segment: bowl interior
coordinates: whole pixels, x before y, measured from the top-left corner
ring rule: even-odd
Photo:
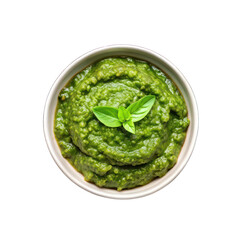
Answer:
[[[198,115],[196,101],[191,88],[184,77],[175,66],[163,57],[156,53],[140,47],[121,45],[100,48],[92,51],[80,57],[70,64],[60,75],[54,83],[49,93],[46,103],[44,113],[44,133],[49,150],[54,160],[65,175],[78,185],[88,191],[101,196],[120,199],[127,199],[141,197],[154,192],[162,188],[172,181],[181,171],[187,162],[191,154],[194,147],[198,128]],[[93,184],[85,181],[83,175],[76,171],[62,156],[53,132],[54,126],[54,117],[59,93],[69,80],[76,74],[91,64],[104,58],[114,56],[128,56],[147,61],[164,71],[174,82],[181,92],[185,100],[188,110],[188,116],[190,120],[190,124],[188,128],[187,135],[176,165],[164,176],[161,178],[157,178],[148,184],[143,186],[128,190],[124,190],[120,192],[110,189],[100,188]]]

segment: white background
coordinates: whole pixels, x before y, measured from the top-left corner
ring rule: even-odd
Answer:
[[[0,1],[0,82],[0,157],[1,161],[0,170],[0,239],[123,239],[240,239],[240,199],[239,195],[240,185],[240,89],[240,26],[239,1],[210,1],[177,0],[159,1],[123,1],[79,1],[28,1]],[[60,171],[50,156],[43,136],[42,121],[44,104],[49,90],[54,81],[63,69],[74,59],[92,49],[111,44],[134,44],[154,50],[173,62],[184,74],[193,88],[198,102],[200,117],[200,125],[197,143],[193,154],[185,169],[172,183],[162,190],[150,196],[134,200],[114,200],[102,198],[89,193],[76,186]]]

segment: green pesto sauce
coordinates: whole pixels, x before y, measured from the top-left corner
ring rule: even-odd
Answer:
[[[189,123],[187,116],[187,109],[183,98],[178,90],[169,78],[159,69],[145,62],[130,58],[107,58],[90,66],[76,75],[60,93],[56,111],[54,132],[63,156],[70,162],[75,169],[83,174],[86,180],[95,184],[100,187],[113,188],[118,190],[127,189],[146,184],[155,178],[164,176],[175,164],[184,141]],[[136,134],[129,133],[122,127],[114,128],[108,127],[99,122],[92,112],[92,108],[96,106],[127,107],[146,95],[156,95],[156,100],[149,114],[144,119],[135,123]]]

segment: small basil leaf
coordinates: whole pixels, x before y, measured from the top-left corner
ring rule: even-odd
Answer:
[[[130,105],[127,109],[130,113],[133,121],[134,122],[140,121],[142,119],[148,114],[152,107],[155,101],[155,96],[151,95],[149,95],[142,98],[138,101]]]
[[[135,134],[135,126],[133,121],[131,120],[133,119],[129,119],[129,120],[123,123],[123,127],[129,132]]]
[[[98,106],[93,108],[93,112],[99,121],[103,123],[105,125],[109,127],[118,127],[122,125],[118,118],[118,109],[112,107]]]
[[[118,117],[120,121],[121,122],[125,122],[125,121],[130,119],[131,117],[131,115],[127,109],[126,109],[122,106],[120,106],[118,110]]]

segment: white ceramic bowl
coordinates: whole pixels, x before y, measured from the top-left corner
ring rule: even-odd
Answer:
[[[94,194],[105,197],[119,199],[128,199],[142,197],[158,191],[171,182],[183,169],[191,155],[196,141],[198,129],[198,111],[196,101],[192,89],[183,75],[174,65],[162,56],[150,50],[141,47],[129,45],[112,45],[100,48],[99,48],[87,53],[73,61],[60,75],[56,80],[51,88],[46,101],[44,112],[44,132],[47,145],[52,156],[56,163],[65,175],[80,187]],[[59,93],[61,90],[72,77],[89,65],[101,59],[112,56],[128,56],[143,60],[153,64],[168,74],[178,87],[182,94],[186,102],[188,110],[188,116],[190,120],[190,124],[187,131],[187,135],[176,165],[164,176],[161,178],[157,178],[145,186],[138,187],[133,189],[120,191],[104,188],[100,188],[93,184],[85,181],[83,175],[75,170],[62,156],[54,135],[54,117]]]

